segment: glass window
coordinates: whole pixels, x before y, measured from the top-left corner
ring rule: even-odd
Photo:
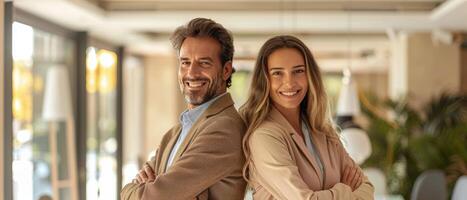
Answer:
[[[94,47],[87,48],[86,67],[87,114],[86,163],[87,176],[87,180],[86,184],[87,192],[86,196],[88,200],[95,200],[100,199],[104,200],[111,199],[117,199],[118,192],[117,189],[117,150],[118,146],[116,138],[117,121],[117,90],[116,86],[117,82],[117,54],[112,51],[104,49],[98,49]]]
[[[46,32],[18,22],[13,22],[13,106],[13,161],[12,165],[13,171],[13,181],[14,199],[27,200],[38,199],[43,196],[52,196],[51,175],[52,177],[51,161],[52,157],[50,149],[50,134],[56,134],[58,146],[57,147],[58,152],[62,152],[57,154],[58,167],[57,172],[59,178],[65,179],[69,177],[67,173],[67,164],[66,144],[66,133],[71,121],[57,121],[55,131],[51,133],[52,130],[50,125],[43,115],[44,100],[44,96],[47,78],[47,73],[49,69],[55,66],[60,66],[65,69],[66,73],[70,73],[73,66],[75,66],[75,45],[73,40],[57,35]],[[72,95],[71,86],[72,80],[68,80],[68,92]]]

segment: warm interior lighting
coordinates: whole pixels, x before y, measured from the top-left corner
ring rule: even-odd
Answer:
[[[113,67],[116,62],[116,57],[115,53],[105,50],[100,50],[99,53],[99,63],[101,67],[105,68],[109,68]]]
[[[97,64],[98,66],[96,51],[94,47],[89,47],[87,51],[86,64],[86,69],[94,71],[95,70],[97,70]]]
[[[98,92],[107,93],[114,91],[116,86],[116,72],[117,56],[114,52],[102,49],[97,51],[94,47],[89,47],[87,51],[86,66],[86,87],[88,93],[94,93]]]
[[[88,93],[95,93],[97,90],[97,83],[98,67],[98,63],[96,51],[94,47],[89,47],[87,51],[86,60],[86,88]]]
[[[32,94],[33,80],[32,73],[29,67],[23,64],[25,62],[17,61],[15,59],[13,66],[13,117],[17,120],[30,122],[32,119],[32,111],[33,113],[32,104]]]
[[[103,93],[108,93],[114,91],[116,86],[116,70],[117,56],[114,52],[102,49],[100,50],[99,50],[97,54],[99,59],[99,91]]]

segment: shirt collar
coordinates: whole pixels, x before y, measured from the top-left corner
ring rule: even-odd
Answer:
[[[228,92],[224,92],[226,93],[221,94],[202,104],[192,109],[188,109],[183,112],[182,113],[180,116],[180,121],[182,124],[186,124],[188,123],[193,124],[199,117],[213,102],[226,94]]]

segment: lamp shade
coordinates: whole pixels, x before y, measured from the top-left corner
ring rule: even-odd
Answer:
[[[359,114],[360,114],[360,106],[357,93],[355,86],[355,85],[351,79],[351,78],[350,74],[349,76],[345,76],[343,79],[343,84],[340,93],[338,101],[337,114],[337,116],[355,116]]]
[[[43,107],[42,116],[46,121],[62,121],[66,120],[71,108],[71,102],[69,81],[67,69],[65,66],[53,66],[48,69],[46,78],[47,78],[45,87]]]
[[[358,164],[362,164],[371,154],[372,149],[369,137],[368,136],[362,129],[356,128],[347,128],[341,131],[341,139],[343,143],[344,147],[352,159]]]

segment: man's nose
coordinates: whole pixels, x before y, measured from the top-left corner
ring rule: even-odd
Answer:
[[[188,68],[187,70],[187,74],[192,75],[196,75],[200,73],[200,66],[196,63],[198,62],[191,62],[191,63]]]

